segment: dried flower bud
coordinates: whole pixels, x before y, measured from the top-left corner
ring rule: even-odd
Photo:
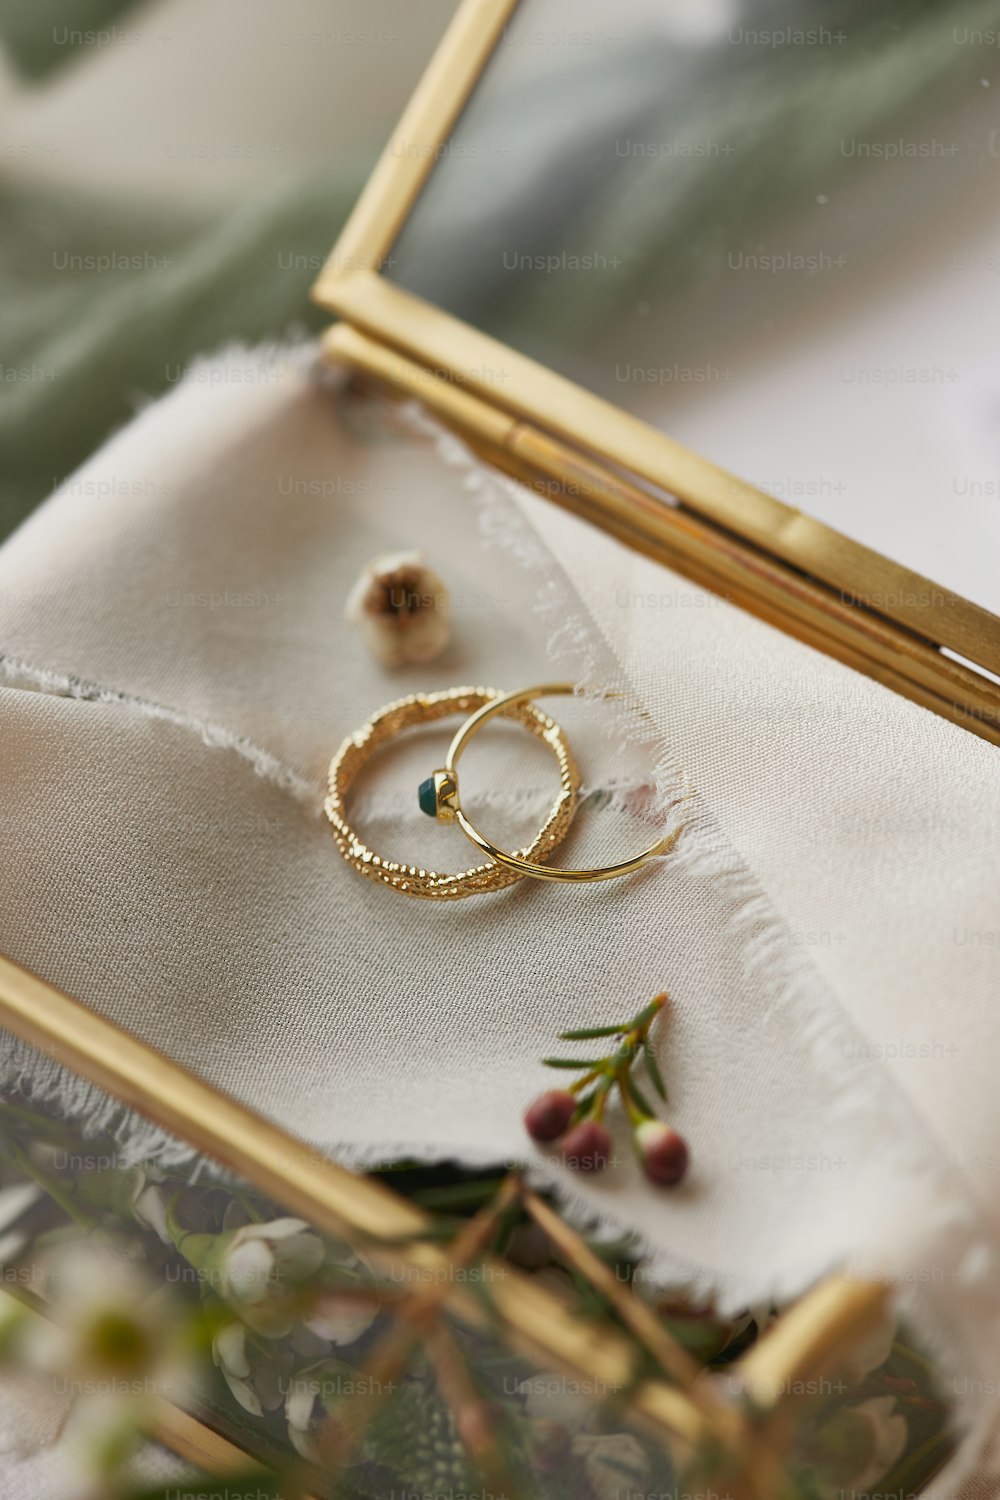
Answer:
[[[637,1125],[634,1135],[635,1144],[645,1175],[656,1184],[667,1186],[678,1184],[686,1173],[689,1157],[688,1147],[684,1139],[679,1133],[660,1121],[649,1119]]]
[[[606,1167],[611,1157],[612,1143],[610,1134],[606,1127],[594,1120],[584,1120],[569,1131],[562,1141],[562,1155],[567,1164],[575,1170],[590,1172],[600,1171]]]
[[[364,570],[351,592],[345,610],[347,621],[360,626],[363,638],[370,651],[384,666],[395,667],[408,663],[427,663],[439,656],[448,644],[451,632],[448,596],[442,580],[427,566],[420,552],[385,554],[373,560]]]
[[[550,1090],[538,1097],[528,1108],[524,1117],[525,1126],[530,1136],[537,1142],[551,1142],[561,1137],[568,1128],[577,1104],[576,1098],[568,1090]]]

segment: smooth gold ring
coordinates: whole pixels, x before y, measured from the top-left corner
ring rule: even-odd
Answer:
[[[511,695],[502,696],[497,689],[464,687],[436,693],[410,695],[383,708],[343,742],[330,766],[325,811],[341,854],[360,873],[406,895],[434,899],[454,899],[504,888],[543,866],[533,862],[546,858],[564,840],[577,806],[580,778],[576,763],[559,725],[534,704],[510,702]],[[407,729],[461,713],[474,716],[497,704],[496,711],[524,725],[552,750],[559,767],[560,789],[543,826],[530,846],[521,852],[526,868],[509,864],[510,855],[453,875],[386,859],[367,847],[349,824],[346,805],[352,785],[364,766],[380,748]],[[436,816],[437,775],[421,788],[421,807]]]
[[[574,694],[576,688],[570,683],[540,685],[495,697],[478,708],[460,729],[451,742],[443,768],[421,787],[421,806],[425,805],[428,789],[433,788],[433,805],[424,809],[441,820],[457,822],[469,839],[500,866],[537,879],[570,883],[601,881],[623,876],[637,869],[652,858],[668,851],[679,836],[679,830],[658,841],[634,857],[611,865],[592,868],[570,869],[539,864],[528,857],[530,851],[511,853],[500,848],[482,835],[465,814],[460,801],[457,770],[457,763],[472,738],[485,723],[498,714],[507,714],[537,698]]]

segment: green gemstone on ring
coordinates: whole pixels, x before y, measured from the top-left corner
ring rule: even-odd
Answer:
[[[438,814],[438,804],[436,782],[435,777],[431,776],[420,783],[418,790],[418,800],[421,811],[432,818],[436,818]]]

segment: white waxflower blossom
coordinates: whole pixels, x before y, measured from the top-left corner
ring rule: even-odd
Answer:
[[[159,1394],[178,1393],[189,1373],[189,1362],[180,1342],[173,1300],[162,1287],[157,1287],[136,1264],[106,1246],[74,1242],[62,1248],[44,1265],[53,1319],[33,1326],[28,1348],[37,1351],[38,1365],[85,1391],[105,1385],[128,1394],[155,1388]]]
[[[133,1215],[142,1226],[153,1231],[162,1242],[169,1245],[173,1243],[168,1223],[166,1199],[162,1188],[155,1182],[147,1181],[137,1194],[132,1206]]]
[[[333,1284],[322,1287],[312,1299],[294,1339],[300,1353],[328,1353],[332,1347],[347,1347],[361,1339],[378,1317],[380,1305],[375,1285],[375,1270],[367,1259],[348,1247],[328,1248],[326,1265],[334,1279]]]
[[[574,1387],[574,1381],[543,1373],[528,1377],[517,1385],[517,1393],[525,1398],[525,1412],[530,1419],[556,1423],[572,1434],[581,1432],[594,1419],[594,1402]]]
[[[362,571],[347,600],[345,615],[349,622],[360,627],[363,640],[374,656],[386,667],[397,667],[410,663],[427,663],[437,658],[448,645],[451,634],[450,606],[447,591],[439,576],[427,566],[421,552],[400,552],[377,557]]]
[[[287,1217],[267,1222],[243,1225],[234,1232],[223,1254],[223,1278],[227,1290],[238,1303],[255,1304],[265,1300],[275,1279],[281,1276],[293,1281],[304,1279],[317,1270],[324,1257],[323,1243],[304,1220]]]
[[[836,1428],[836,1437],[846,1459],[850,1458],[852,1466],[842,1463],[834,1479],[821,1483],[820,1490],[824,1500],[841,1500],[846,1491],[861,1495],[873,1492],[906,1450],[908,1430],[906,1419],[897,1411],[895,1397],[887,1395],[872,1398],[854,1407],[842,1408],[829,1424]]]
[[[243,1225],[231,1233],[222,1251],[220,1266],[221,1292],[243,1320],[265,1337],[280,1338],[287,1335],[298,1320],[297,1309],[291,1289],[317,1271],[326,1255],[323,1242],[304,1220],[288,1217],[267,1222]]]
[[[234,1320],[220,1328],[213,1339],[212,1356],[233,1396],[242,1408],[257,1418],[266,1412],[277,1411],[283,1405],[288,1382],[295,1361],[291,1350],[278,1347],[274,1353],[264,1353],[248,1347],[246,1324]]]
[[[597,1436],[579,1436],[573,1439],[572,1450],[575,1457],[582,1458],[589,1485],[597,1500],[622,1500],[623,1494],[641,1487],[649,1471],[648,1458],[639,1440],[626,1432]]]
[[[220,1370],[232,1394],[242,1408],[254,1416],[263,1416],[263,1406],[250,1379],[252,1372],[246,1349],[246,1326],[242,1323],[233,1321],[220,1328],[213,1338],[212,1355],[214,1363]]]
[[[8,1185],[0,1190],[0,1268],[16,1261],[30,1241],[30,1235],[21,1227],[21,1221],[42,1195],[40,1189],[33,1181]]]
[[[0,1233],[11,1230],[37,1201],[41,1196],[41,1190],[33,1181],[13,1184],[0,1189]]]
[[[347,1466],[352,1467],[365,1461],[359,1445],[366,1431],[377,1395],[370,1379],[359,1370],[341,1361],[330,1360],[317,1367],[310,1376],[301,1376],[288,1385],[285,1403],[285,1412],[290,1443],[301,1456],[314,1464],[322,1461],[318,1440],[328,1419],[332,1416],[350,1439],[353,1452]]]
[[[104,1244],[72,1242],[47,1255],[42,1266],[47,1310],[45,1317],[15,1308],[0,1336],[6,1363],[29,1390],[41,1378],[53,1397],[46,1418],[55,1430],[73,1430],[71,1465],[74,1478],[89,1494],[106,1493],[105,1479],[119,1467],[157,1398],[182,1402],[189,1397],[194,1371],[184,1323],[170,1298],[130,1262]]]
[[[304,1318],[305,1327],[328,1345],[344,1347],[353,1344],[365,1334],[378,1315],[378,1305],[375,1299],[368,1301],[338,1293],[336,1288],[322,1291],[313,1302],[309,1314]]]
[[[891,1310],[886,1309],[850,1350],[847,1364],[842,1373],[842,1377],[848,1385],[859,1384],[869,1374],[883,1365],[891,1353],[897,1333],[897,1320]]]

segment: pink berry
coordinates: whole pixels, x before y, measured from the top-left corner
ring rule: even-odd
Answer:
[[[612,1150],[612,1143],[609,1131],[601,1123],[586,1119],[570,1130],[563,1140],[561,1150],[564,1159],[573,1169],[586,1172],[600,1171],[607,1166]]]
[[[545,1474],[556,1474],[564,1470],[569,1459],[571,1444],[570,1434],[564,1426],[549,1419],[535,1419],[530,1424],[529,1441],[533,1465],[536,1470]]]
[[[495,1431],[493,1415],[489,1408],[480,1403],[467,1408],[456,1416],[455,1423],[458,1434],[464,1446],[473,1453],[488,1448],[495,1436]]]
[[[530,1105],[524,1116],[524,1122],[529,1135],[538,1142],[551,1142],[563,1135],[569,1126],[578,1101],[570,1092],[563,1090],[552,1090],[543,1094]]]
[[[665,1186],[675,1185],[681,1181],[688,1167],[689,1155],[687,1144],[680,1134],[660,1121],[645,1120],[635,1129],[635,1141],[644,1173],[654,1183]]]

